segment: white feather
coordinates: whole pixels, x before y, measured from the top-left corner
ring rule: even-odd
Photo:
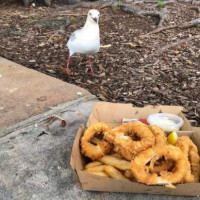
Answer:
[[[79,53],[88,55],[92,55],[99,51],[100,47],[99,24],[98,26],[99,16],[99,11],[93,9],[88,12],[87,20],[83,28],[72,33],[67,44],[67,48],[68,47],[70,52],[70,56],[71,56],[75,53]],[[97,19],[97,22],[94,21],[94,19]]]

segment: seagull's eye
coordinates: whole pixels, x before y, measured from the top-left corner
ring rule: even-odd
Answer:
[[[90,16],[93,14],[89,13]]]

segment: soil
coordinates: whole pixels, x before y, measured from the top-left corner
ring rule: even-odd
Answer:
[[[155,34],[150,34],[147,38],[142,36],[156,29],[159,23],[159,18],[148,16],[140,16],[123,12],[118,6],[111,8],[106,8],[101,10],[100,28],[101,36],[101,46],[110,45],[101,49],[93,58],[93,65],[95,72],[95,77],[91,77],[86,56],[82,55],[78,55],[73,56],[70,66],[72,72],[71,76],[66,75],[65,70],[68,53],[66,46],[67,41],[73,31],[82,27],[85,21],[88,8],[73,8],[73,6],[63,5],[56,5],[51,8],[37,6],[27,8],[23,7],[20,2],[11,1],[10,3],[0,5],[0,56],[8,59],[28,67],[61,79],[67,82],[75,84],[87,89],[101,100],[113,102],[118,102],[131,103],[135,106],[143,106],[148,104],[179,105],[183,106],[186,116],[196,124],[200,126],[200,41],[195,39],[168,49],[161,54],[158,53],[160,48],[166,45],[191,36],[198,35],[200,28],[197,26],[185,29],[176,28],[163,31]],[[155,10],[167,9],[170,14],[163,24],[165,26],[184,23],[199,17],[198,10],[192,9],[196,6],[186,3],[175,3],[164,6],[164,8],[152,8]]]

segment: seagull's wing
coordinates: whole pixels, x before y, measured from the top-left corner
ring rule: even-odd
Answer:
[[[79,53],[91,55],[98,51],[100,46],[99,34],[98,33],[99,29],[92,29],[90,28],[89,30],[84,28],[77,30],[71,34],[71,35],[67,43],[67,46],[69,50],[71,56],[75,53]]]
[[[78,31],[73,32],[69,39],[69,41],[74,41],[76,38],[76,33]]]
[[[67,47],[68,47],[70,52],[70,56],[74,54],[76,51],[77,53],[76,45],[77,47],[77,41],[80,37],[82,30],[80,29],[81,30],[77,30],[72,33],[67,43]]]
[[[78,39],[79,36],[82,31],[80,30],[82,29],[78,30],[77,30],[73,32],[69,39],[70,42],[72,42],[77,39]]]

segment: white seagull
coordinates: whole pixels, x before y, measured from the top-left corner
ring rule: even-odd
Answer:
[[[99,25],[98,25],[100,14],[98,10],[92,9],[88,11],[88,13],[86,22],[83,28],[72,33],[72,35],[70,37],[68,43],[67,41],[67,46],[69,50],[69,55],[67,63],[66,72],[69,76],[70,75],[70,71],[69,67],[71,56],[76,53],[79,53],[87,55],[89,58],[89,64],[91,71],[91,75],[94,76],[94,71],[92,67],[91,60],[90,56],[94,54],[99,51],[100,47],[100,46]]]

